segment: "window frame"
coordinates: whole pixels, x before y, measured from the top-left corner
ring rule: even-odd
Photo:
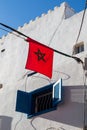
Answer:
[[[73,50],[73,54],[78,54],[84,51],[84,42],[83,41],[79,43],[78,42],[75,46],[74,44]]]
[[[55,83],[53,83],[44,87],[40,88],[30,92],[26,92],[19,90],[17,92],[16,107],[16,111],[21,112],[27,114],[27,118],[31,118],[31,117],[39,115],[45,113],[52,111],[57,109],[58,104],[62,101],[62,79],[59,80]],[[52,102],[52,107],[49,107],[49,109],[47,109],[40,111],[35,111],[36,107],[35,101],[36,99],[36,97],[41,96],[39,95],[50,93],[48,92],[52,92],[52,100],[51,98]]]

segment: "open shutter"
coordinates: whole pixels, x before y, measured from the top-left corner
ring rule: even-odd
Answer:
[[[56,107],[61,100],[62,94],[61,96],[62,83],[62,79],[58,80],[55,84],[54,82],[53,89],[53,107]]]
[[[16,111],[28,114],[31,113],[31,94],[23,91],[18,90],[17,93],[16,106]]]

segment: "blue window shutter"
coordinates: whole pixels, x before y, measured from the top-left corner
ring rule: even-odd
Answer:
[[[55,84],[54,82],[53,89],[53,107],[56,107],[61,100],[62,98],[61,99],[62,95],[61,93],[62,87],[62,79],[59,79]]]
[[[16,106],[16,111],[28,114],[31,113],[31,94],[23,91],[18,90],[17,93]]]

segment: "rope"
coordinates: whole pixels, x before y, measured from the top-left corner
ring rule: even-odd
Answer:
[[[26,39],[22,37],[21,36],[9,31],[5,29],[0,27],[0,29],[6,32],[11,33],[16,36],[23,39],[24,40]]]
[[[10,33],[11,32],[7,30],[0,27],[1,30],[5,31]]]
[[[23,117],[23,115],[22,113],[20,118],[15,125],[14,130],[16,130],[17,127],[21,121]]]
[[[30,120],[30,123],[34,130],[37,130],[34,125],[33,122],[35,118],[32,118],[31,122]]]
[[[27,38],[30,38],[28,36],[22,33],[11,27],[2,23],[0,23],[0,25],[1,25],[17,33]]]
[[[64,12],[62,18],[60,22],[61,23],[59,23],[54,31],[52,36],[48,44],[48,46],[50,46],[53,39],[55,35],[63,21],[65,15],[64,14]],[[66,7],[64,11],[65,13]]]

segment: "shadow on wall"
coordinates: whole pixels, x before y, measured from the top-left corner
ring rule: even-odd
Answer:
[[[12,118],[10,117],[4,116],[0,116],[0,130],[11,130],[11,126]]]
[[[64,100],[62,104],[59,104],[57,110],[41,115],[40,117],[50,120],[51,120],[62,123],[77,127],[81,128],[83,127],[84,113],[84,86],[63,86],[64,89],[63,94],[63,100]]]

